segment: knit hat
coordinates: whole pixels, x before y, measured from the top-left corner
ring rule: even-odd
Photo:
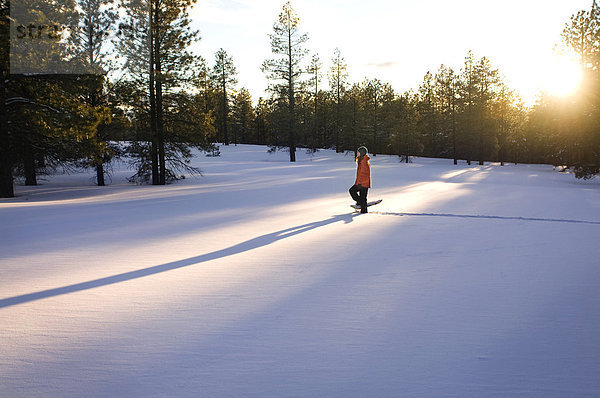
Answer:
[[[364,146],[362,146],[357,149],[359,150],[357,150],[360,156],[365,156],[368,152],[367,148]]]

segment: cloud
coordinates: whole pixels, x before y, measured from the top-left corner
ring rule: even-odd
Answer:
[[[367,63],[366,66],[371,67],[383,69],[390,68],[394,67],[398,65],[398,62],[396,61],[384,61],[386,62],[372,63]]]

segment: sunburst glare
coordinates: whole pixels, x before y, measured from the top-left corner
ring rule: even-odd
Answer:
[[[580,86],[583,76],[582,68],[579,60],[572,54],[556,54],[553,58],[553,62],[548,63],[547,67],[542,74],[542,89],[549,94],[553,96],[564,97],[575,93]]]

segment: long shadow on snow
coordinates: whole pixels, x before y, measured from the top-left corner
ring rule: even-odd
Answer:
[[[374,211],[370,213],[373,214],[399,216],[414,216],[437,217],[466,218],[484,219],[505,220],[530,221],[547,222],[568,223],[587,224],[600,225],[600,221],[577,220],[567,219],[539,218],[528,217],[508,216],[480,215],[453,214],[443,213],[417,213],[395,212],[380,212]]]
[[[287,238],[321,227],[341,221],[349,224],[359,213],[336,215],[324,220],[313,222],[263,235],[224,249],[186,259],[146,268],[75,284],[7,298],[0,299],[0,308],[8,307],[33,301],[87,290],[132,280],[210,261],[234,255],[269,245],[277,241]]]
[[[68,221],[63,220],[61,211],[53,215],[43,204],[38,207],[19,207],[7,209],[0,208],[0,224],[5,215],[15,222],[16,229],[21,235],[27,232],[21,220],[26,219],[38,220],[65,225],[61,233],[48,237],[42,234],[41,239],[35,238],[32,246],[31,240],[18,238],[13,232],[10,239],[0,239],[0,247],[3,245],[11,250],[0,251],[0,261],[4,258],[42,253],[46,254],[59,250],[68,250],[75,247],[81,248],[82,242],[103,242],[108,243],[128,241],[132,244],[143,242],[157,238],[174,237],[190,232],[198,232],[198,222],[195,216],[204,214],[208,203],[212,213],[224,210],[239,209],[251,207],[260,211],[283,204],[287,205],[320,198],[324,194],[336,193],[329,180],[319,179],[304,183],[307,188],[302,190],[302,195],[298,195],[297,190],[284,189],[292,184],[279,181],[271,181],[268,188],[252,186],[230,192],[241,193],[222,197],[219,191],[204,191],[205,187],[200,186],[187,189],[173,197],[169,197],[169,188],[165,188],[161,196],[148,198],[141,196],[130,197],[118,202],[105,202],[81,203],[70,205]],[[210,223],[213,227],[231,222],[231,217],[211,218]],[[89,214],[103,215],[89,220]],[[127,211],[127,217],[122,216]]]

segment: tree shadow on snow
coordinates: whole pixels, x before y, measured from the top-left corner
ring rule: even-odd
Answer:
[[[473,219],[511,220],[522,221],[552,222],[555,223],[566,223],[585,224],[600,225],[600,221],[579,220],[567,219],[545,218],[524,217],[516,216],[507,216],[485,215],[452,214],[444,213],[423,213],[391,212],[379,212],[375,211],[370,213],[373,214],[399,216],[414,216],[437,217],[443,217]]]
[[[277,241],[338,222],[350,223],[359,213],[336,215],[324,220],[309,223],[263,235],[223,249],[186,259],[155,266],[80,283],[70,285],[17,296],[0,299],[0,308],[8,307],[38,300],[87,290],[141,278],[222,258],[238,254],[269,245]]]

